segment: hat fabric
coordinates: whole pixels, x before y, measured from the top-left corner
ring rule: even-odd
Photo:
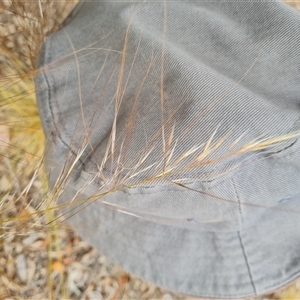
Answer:
[[[235,1],[226,2],[164,1],[81,1],[58,31],[47,38],[41,50],[38,66],[41,70],[36,77],[37,100],[47,142],[47,164],[50,186],[57,188],[59,178],[63,188],[58,194],[59,203],[75,202],[64,209],[69,222],[79,234],[125,270],[167,289],[194,296],[217,298],[238,298],[265,293],[278,288],[300,276],[300,140],[296,137],[251,151],[238,151],[258,139],[275,137],[297,132],[300,128],[300,39],[300,14],[283,3],[257,1],[253,2]]]

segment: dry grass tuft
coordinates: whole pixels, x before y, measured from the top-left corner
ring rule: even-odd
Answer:
[[[110,263],[94,249],[75,235],[73,231],[64,223],[54,207],[53,197],[48,192],[48,187],[43,168],[44,138],[36,104],[34,85],[35,65],[41,44],[46,36],[57,29],[76,1],[13,1],[0,1],[0,141],[0,261],[0,299],[117,299],[121,297],[147,299],[151,297],[162,298],[164,292],[138,279],[134,279]],[[128,282],[132,282],[134,288],[128,288]]]

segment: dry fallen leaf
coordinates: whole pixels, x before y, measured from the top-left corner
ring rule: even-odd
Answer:
[[[14,277],[15,271],[15,263],[14,259],[10,256],[6,263],[6,276],[10,279],[12,279]]]
[[[1,277],[1,281],[3,282],[7,289],[12,291],[14,292],[18,292],[22,289],[21,288],[19,285],[12,281],[7,278],[6,276],[2,275]]]
[[[19,254],[16,258],[16,268],[18,276],[23,283],[27,282],[27,273],[26,258],[24,254]]]
[[[52,267],[51,265],[52,270],[58,272],[56,273],[61,273],[65,271],[65,266],[62,262],[58,261],[54,261],[53,263],[52,261]]]
[[[34,261],[30,259],[27,260],[28,269],[27,280],[27,284],[30,284],[34,278],[34,276],[36,272],[36,265]]]

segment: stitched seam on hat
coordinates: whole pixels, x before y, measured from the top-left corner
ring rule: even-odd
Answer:
[[[49,102],[49,92],[46,91],[46,93],[43,93],[42,98],[42,105],[39,106],[39,114],[42,114],[44,118],[46,124],[47,130],[50,130],[50,125],[49,120],[47,116],[46,109],[44,104],[48,102]],[[44,71],[44,69],[41,73],[41,75],[44,81],[48,87],[49,90],[49,88],[48,83],[46,79],[46,75]]]
[[[230,179],[233,186],[234,193],[238,201],[239,206],[240,220],[242,224],[242,215],[241,202],[237,192],[237,189],[234,182],[232,176]],[[237,176],[241,171],[241,170],[237,172]]]
[[[70,24],[70,23],[77,15],[82,7],[86,2],[85,2],[81,0],[80,0],[72,10],[67,17],[60,26],[60,30],[61,29],[65,27]]]
[[[48,63],[47,58],[48,49],[47,44],[45,41],[43,45],[44,49],[43,58],[39,56],[39,61],[41,58],[43,59],[42,66],[38,65],[38,69],[41,69],[40,76],[42,77],[43,81],[47,86],[48,90],[44,91],[43,88],[40,93],[41,97],[41,105],[38,105],[40,115],[42,114],[44,118],[43,119],[46,124],[46,128],[49,132],[51,130],[50,121],[49,123],[49,118],[47,117],[46,106],[49,106],[49,87],[45,70],[44,65]],[[37,94],[37,90],[35,86],[37,100],[39,98]],[[37,86],[38,82],[36,82]],[[37,80],[39,80],[38,77]]]
[[[238,231],[238,235],[242,251],[243,251],[244,256],[246,264],[248,271],[252,286],[253,286],[253,289],[256,295],[257,295],[257,292],[255,284],[253,280],[253,275],[252,275],[250,266],[247,254],[245,248],[245,247],[242,240],[241,233],[242,232]]]
[[[172,189],[168,189],[168,188],[162,190],[156,191],[149,191],[148,193],[144,192],[136,192],[130,193],[126,191],[132,191],[136,189],[151,190],[156,189],[158,185],[155,186],[142,186],[128,187],[127,190],[119,191],[117,192],[122,192],[127,194],[131,196],[132,195],[141,195],[154,194],[164,192],[183,192],[181,191],[186,189],[182,188],[181,190]],[[216,179],[211,181],[200,181],[203,183],[214,183],[214,185],[212,186],[207,186],[199,187],[207,190],[211,190],[214,189],[216,184],[218,185],[224,182],[225,180],[219,181],[221,182],[216,183]],[[89,177],[85,176],[86,171],[83,168],[83,172],[81,172],[81,177],[82,178],[77,181],[79,184],[84,184],[87,179],[88,181]],[[98,183],[92,182],[91,181],[90,186],[94,186],[98,189]],[[200,190],[197,192],[201,193],[205,193],[204,191]],[[87,173],[90,175],[95,175],[92,173]],[[165,184],[163,185],[159,185],[162,186],[166,186]],[[83,179],[85,181],[80,181]],[[172,185],[167,185],[170,186]]]
[[[237,231],[241,247],[245,260],[249,275],[252,286],[255,293],[257,296],[257,292],[255,284],[253,280],[253,276],[252,274],[250,265],[247,253],[246,252],[245,246],[244,246],[241,234],[241,230]],[[233,186],[234,192],[238,201],[239,205],[239,210],[241,218],[241,222],[242,221],[242,217],[241,202],[237,192],[237,189],[234,182],[233,178],[231,178],[231,181]]]
[[[50,71],[48,77],[51,78],[50,82],[45,74],[45,77],[48,88],[48,100],[49,110],[50,112],[53,125],[55,127],[56,133],[58,138],[73,155],[75,157],[76,157],[76,153],[73,150],[62,138],[59,130],[57,125],[55,121],[54,114],[50,99],[51,99],[51,87],[54,92],[56,88],[55,83],[54,77],[50,74],[52,73]],[[51,50],[51,37],[48,38],[49,46],[46,48],[49,48],[49,51],[46,52],[46,63],[52,62],[51,61],[51,54],[50,56]],[[82,163],[81,158],[77,159],[81,162],[82,166],[84,166],[83,161]],[[53,84],[50,83],[53,82]]]
[[[285,280],[284,283],[283,283],[281,279],[279,279],[274,283],[265,287],[267,289],[269,289],[269,292],[275,291],[279,289],[279,288],[283,288],[288,285],[292,283],[297,279],[299,279],[300,270],[299,267],[297,271],[289,274],[289,279]]]

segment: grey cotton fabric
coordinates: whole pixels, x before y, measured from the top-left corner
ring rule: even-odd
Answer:
[[[81,1],[67,19],[60,30],[48,37],[42,47],[38,64],[40,70],[36,77],[36,94],[41,118],[47,141],[47,167],[50,183],[60,203],[74,203],[65,207],[63,211],[69,222],[79,234],[125,270],[166,289],[193,296],[216,298],[238,298],[267,293],[288,284],[300,275],[300,142],[297,136],[247,152],[245,146],[257,141],[300,132],[300,13],[277,1]]]

